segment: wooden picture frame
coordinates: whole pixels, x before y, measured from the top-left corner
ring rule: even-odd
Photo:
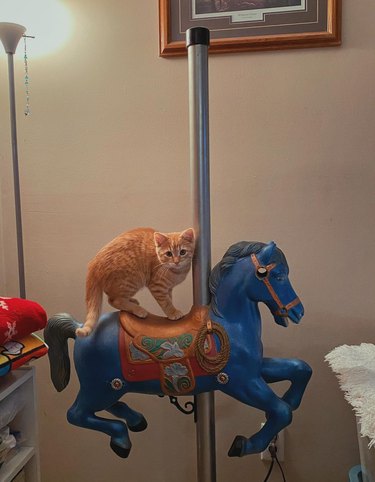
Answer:
[[[202,26],[209,29],[211,38],[210,47],[210,53],[221,53],[298,48],[336,46],[341,45],[341,18],[342,0],[185,0],[159,0],[159,18],[160,56],[167,57],[186,55],[187,51],[185,45],[185,33],[188,28],[195,26]]]

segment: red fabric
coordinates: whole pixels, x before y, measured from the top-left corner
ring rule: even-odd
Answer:
[[[18,340],[36,331],[43,329],[47,322],[47,316],[45,310],[37,303],[33,301],[16,298],[12,298],[0,297],[0,345],[12,340]]]

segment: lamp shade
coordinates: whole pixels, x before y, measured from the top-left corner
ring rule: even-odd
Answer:
[[[18,24],[5,22],[0,22],[0,39],[2,42],[6,53],[14,54],[18,45],[19,41],[27,29],[23,26]]]

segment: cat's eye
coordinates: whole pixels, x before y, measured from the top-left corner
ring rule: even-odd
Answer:
[[[182,256],[186,255],[187,251],[185,249],[181,249],[180,251],[180,255]]]
[[[168,251],[164,254],[168,257],[172,257],[173,255],[171,251]]]

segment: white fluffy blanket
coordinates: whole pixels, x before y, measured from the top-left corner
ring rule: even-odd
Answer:
[[[367,436],[370,440],[369,447],[375,446],[375,344],[363,343],[358,346],[353,346],[343,345],[336,348],[326,355],[325,359],[329,364],[335,374],[337,375],[341,389],[344,391],[345,398],[352,406],[359,420],[361,436]]]

